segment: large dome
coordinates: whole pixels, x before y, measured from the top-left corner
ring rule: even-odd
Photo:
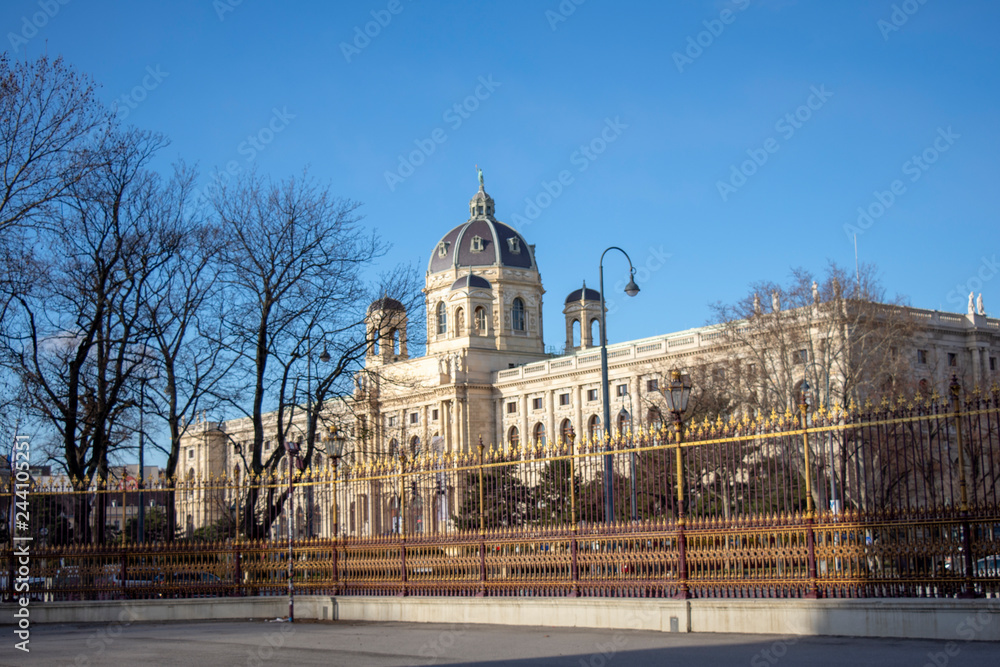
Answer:
[[[517,231],[493,217],[493,201],[481,187],[470,203],[471,216],[469,220],[451,230],[441,239],[432,252],[427,271],[434,273],[457,267],[487,267],[492,266],[531,269],[536,268],[531,248]]]

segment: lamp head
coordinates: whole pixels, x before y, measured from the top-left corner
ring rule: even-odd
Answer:
[[[675,370],[671,372],[671,381],[665,394],[669,410],[676,414],[680,414],[686,411],[692,387],[690,376],[686,374],[681,375],[680,371]]]
[[[339,428],[331,428],[323,439],[327,456],[338,460],[342,455],[345,442],[345,438],[342,432]]]
[[[631,297],[635,296],[639,293],[640,289],[638,285],[634,281],[634,275],[635,271],[634,268],[630,268],[630,279],[624,290],[627,295]]]

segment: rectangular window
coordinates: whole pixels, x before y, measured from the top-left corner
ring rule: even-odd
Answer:
[[[809,360],[808,349],[801,349],[795,352],[795,363],[800,364],[806,364]]]
[[[506,410],[508,414],[513,414],[517,412],[517,403],[513,401],[506,403]]]
[[[193,448],[189,448],[188,451],[188,458],[190,459],[194,458],[194,450]]]
[[[919,349],[917,351],[917,364],[928,364],[927,358],[927,354],[928,356],[927,350]]]
[[[532,410],[541,410],[543,406],[543,400],[540,396],[532,399]]]
[[[587,399],[589,402],[598,401],[598,389],[587,389]]]
[[[948,353],[948,364],[951,368],[957,366],[957,353]]]
[[[566,406],[570,405],[570,393],[564,393],[559,395],[559,406]]]
[[[646,392],[658,392],[658,379],[649,379],[646,383]]]
[[[432,412],[432,420],[436,422],[439,418],[439,413],[438,409],[433,409]]]
[[[414,425],[419,423],[419,414],[418,412],[414,412],[410,414],[410,424],[414,424]]]
[[[989,367],[990,371],[994,371],[997,370],[997,358],[995,357],[990,357],[989,360]]]
[[[616,386],[616,395],[620,397],[624,396],[628,394],[628,389],[627,384],[620,384]]]
[[[396,424],[396,416],[392,415],[394,416],[388,416],[387,419],[387,426],[390,427],[394,427]]]

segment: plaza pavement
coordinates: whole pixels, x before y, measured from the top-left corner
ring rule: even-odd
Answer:
[[[121,623],[106,625],[43,625],[31,627],[30,654],[15,649],[12,628],[3,629],[7,638],[0,648],[0,665],[89,666],[101,665],[150,667],[162,665],[207,666],[311,665],[388,666],[449,664],[506,665],[622,666],[645,665],[747,665],[757,667],[776,665],[914,667],[988,666],[1000,664],[1000,644],[983,642],[948,643],[944,641],[714,634],[686,634],[565,628],[356,622],[352,621],[324,622],[228,621],[195,623]]]

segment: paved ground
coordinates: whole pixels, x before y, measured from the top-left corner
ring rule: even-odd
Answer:
[[[1000,644],[975,642],[950,645],[940,641],[765,636],[721,634],[668,634],[640,631],[614,631],[474,625],[468,626],[392,623],[333,622],[325,623],[246,622],[34,626],[31,630],[30,655],[14,649],[11,627],[3,627],[4,644],[0,649],[0,665],[86,666],[91,665],[185,665],[189,666],[328,665],[377,666],[452,664],[503,665],[627,666],[638,665],[747,665],[761,667],[776,665],[913,667],[990,666],[1000,664]]]

